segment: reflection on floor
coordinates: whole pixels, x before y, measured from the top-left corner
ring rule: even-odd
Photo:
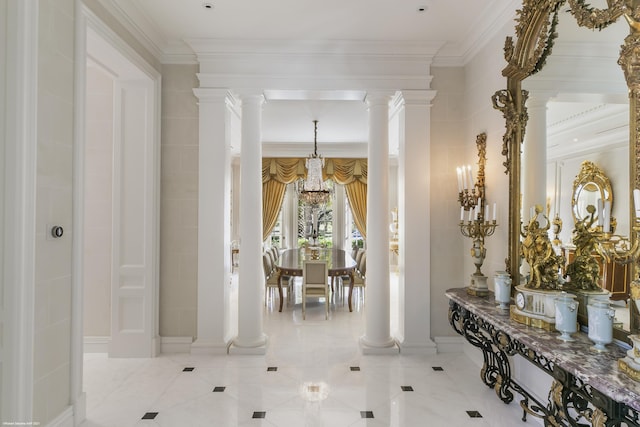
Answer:
[[[87,427],[159,426],[164,427],[229,426],[331,426],[422,426],[437,427],[538,425],[532,421],[521,423],[522,412],[516,402],[506,405],[480,381],[479,370],[464,354],[442,354],[431,356],[364,356],[359,352],[358,339],[364,332],[363,299],[359,298],[352,314],[339,298],[332,302],[330,319],[324,320],[323,304],[310,304],[304,322],[297,299],[280,313],[270,303],[264,314],[264,328],[270,339],[266,356],[249,356],[166,354],[154,359],[109,359],[103,354],[86,354],[84,378],[87,397]]]

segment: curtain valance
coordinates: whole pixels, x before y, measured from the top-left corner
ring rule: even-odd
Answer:
[[[267,238],[274,228],[282,205],[287,184],[306,177],[305,158],[262,158],[263,204],[263,241]],[[356,226],[362,236],[366,238],[367,183],[367,159],[327,158],[323,170],[323,178],[332,180],[338,184],[344,185]]]

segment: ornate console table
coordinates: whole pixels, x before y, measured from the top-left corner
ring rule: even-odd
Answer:
[[[609,345],[607,353],[591,350],[593,344],[584,333],[574,334],[575,342],[564,342],[557,339],[558,333],[526,326],[510,320],[508,313],[497,311],[493,293],[486,297],[476,297],[467,294],[466,289],[449,289],[446,294],[450,301],[449,321],[455,331],[466,338],[469,343],[481,349],[484,359],[481,375],[482,381],[496,392],[499,398],[506,403],[510,403],[516,393],[523,397],[520,404],[523,409],[523,422],[528,414],[542,418],[545,426],[627,426],[640,427],[640,383],[634,381],[618,370],[618,359],[624,357],[625,350],[615,345]],[[509,357],[519,354],[553,377],[553,381],[547,402],[540,402],[512,377]]]

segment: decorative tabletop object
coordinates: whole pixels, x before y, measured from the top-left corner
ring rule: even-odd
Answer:
[[[535,205],[533,214],[528,224],[521,232],[523,239],[521,247],[521,255],[530,267],[530,275],[527,283],[516,287],[517,291],[515,295],[516,305],[511,307],[511,318],[517,322],[551,331],[555,329],[555,299],[561,295],[559,276],[559,272],[564,260],[561,255],[557,255],[549,238],[548,232],[551,223],[540,205]]]

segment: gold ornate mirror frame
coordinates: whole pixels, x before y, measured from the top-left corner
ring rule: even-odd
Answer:
[[[622,67],[629,90],[630,115],[629,162],[630,188],[640,188],[640,180],[638,164],[640,160],[640,50],[640,0],[607,0],[607,9],[592,8],[585,0],[523,0],[522,8],[517,11],[515,34],[515,42],[511,36],[506,38],[504,51],[507,64],[502,73],[507,79],[507,88],[496,92],[492,98],[494,107],[502,112],[506,123],[502,152],[506,159],[504,163],[505,171],[509,176],[509,253],[507,261],[507,269],[515,284],[520,282],[519,266],[520,240],[520,196],[521,148],[528,118],[526,104],[528,92],[522,89],[522,81],[542,69],[557,37],[556,29],[560,7],[566,3],[570,5],[570,11],[580,26],[599,30],[606,27],[624,16],[630,27],[630,33],[625,39],[621,48],[618,64]],[[631,311],[631,332],[640,331],[640,316]],[[634,218],[632,195],[630,191],[630,219]],[[635,266],[632,267],[632,277],[636,276]]]
[[[572,200],[571,198],[572,213],[575,223],[579,222],[585,219],[588,215],[586,208],[589,204],[597,208],[597,198],[604,202],[608,201],[611,209],[613,209],[613,199],[614,201],[612,186],[609,178],[599,166],[590,161],[583,161],[581,168],[573,183]],[[600,213],[596,212],[595,220]],[[585,197],[585,193],[593,193]]]

